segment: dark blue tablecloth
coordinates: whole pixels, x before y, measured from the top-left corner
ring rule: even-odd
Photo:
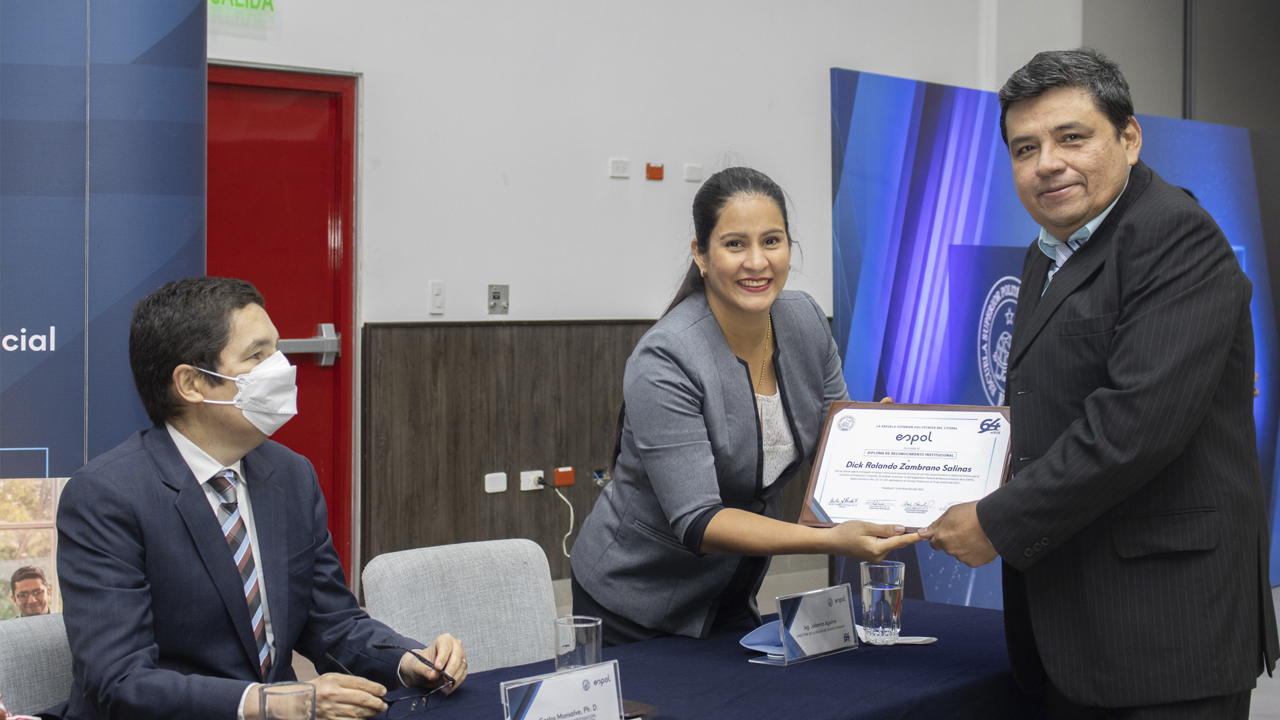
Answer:
[[[855,650],[786,667],[771,667],[747,662],[758,655],[738,645],[742,632],[718,633],[706,640],[669,637],[604,650],[605,660],[618,659],[622,697],[657,707],[657,717],[665,720],[721,718],[799,718],[807,720],[922,718],[1029,718],[1038,716],[1028,699],[1015,686],[1006,651],[1001,611],[905,600],[902,625],[903,635],[937,636],[939,642],[925,646],[861,646]],[[552,660],[473,674],[452,696],[431,702],[427,716],[433,720],[464,718],[503,720],[499,683],[553,671]]]

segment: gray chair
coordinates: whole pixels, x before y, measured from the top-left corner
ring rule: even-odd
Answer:
[[[31,715],[68,700],[72,685],[72,660],[62,615],[52,614],[0,621],[0,694],[9,713]]]
[[[509,539],[414,549],[384,554],[372,559],[362,571],[363,589],[369,614],[402,634],[428,644],[441,634],[448,632],[463,643],[470,673],[546,660],[554,656],[553,626],[556,610],[548,562],[540,546],[528,539]]]

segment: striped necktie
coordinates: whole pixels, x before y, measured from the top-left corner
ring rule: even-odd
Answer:
[[[255,561],[246,526],[239,511],[236,487],[237,477],[233,470],[227,468],[211,478],[209,482],[222,501],[217,514],[222,529],[239,571],[250,614],[254,637],[257,644],[261,676],[266,679],[271,666],[270,652],[266,642],[265,619]]]

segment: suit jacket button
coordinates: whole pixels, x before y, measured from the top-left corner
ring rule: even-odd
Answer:
[[[1042,538],[1041,543],[1045,546],[1049,545],[1051,540],[1047,537],[1043,537],[1045,538]]]
[[[1030,548],[1028,548],[1024,550],[1024,555],[1029,558],[1033,556],[1035,552]]]
[[[1033,545],[1033,549],[1037,552],[1041,550],[1042,548],[1042,544],[1038,542]]]

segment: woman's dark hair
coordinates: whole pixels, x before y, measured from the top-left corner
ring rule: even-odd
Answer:
[[[264,305],[263,298],[253,285],[243,280],[211,277],[192,277],[168,283],[138,302],[134,307],[129,335],[129,358],[136,389],[150,419],[157,424],[173,419],[181,413],[181,407],[171,391],[173,370],[182,363],[209,370],[218,369],[222,351],[230,341],[232,313],[251,304]],[[220,385],[224,380],[209,375],[206,380],[212,385]]]
[[[792,244],[784,192],[771,178],[757,170],[745,167],[731,167],[713,174],[701,186],[695,196],[692,208],[695,235],[699,255],[705,255],[709,250],[711,235],[727,205],[738,196],[764,196],[774,201],[781,213],[788,243]],[[663,317],[693,294],[705,292],[705,280],[697,263],[691,260],[682,282],[674,297],[664,312]],[[606,476],[611,478],[621,451],[622,434],[625,418],[625,399],[619,410],[615,432],[612,455]]]
[[[744,167],[731,167],[713,174],[701,186],[695,196],[692,209],[695,234],[699,255],[705,255],[709,248],[711,233],[719,222],[721,214],[730,201],[739,196],[761,195],[773,200],[781,212],[788,241],[791,242],[785,196],[781,188],[765,174],[755,169]],[[705,283],[697,263],[691,260],[682,283],[663,315],[667,314],[689,296],[705,290]]]

